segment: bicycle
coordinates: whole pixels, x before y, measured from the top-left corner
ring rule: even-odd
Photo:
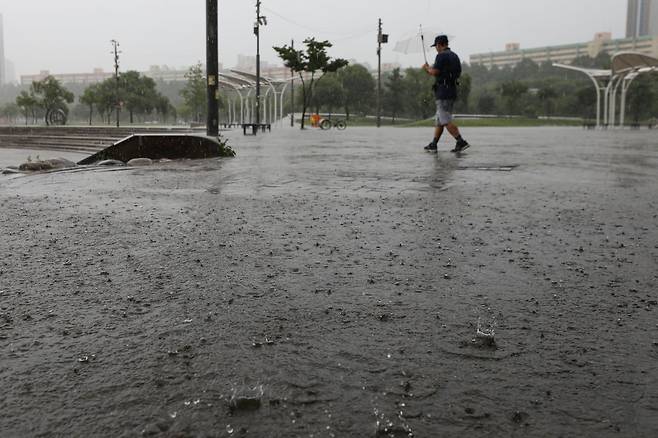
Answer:
[[[340,119],[335,121],[332,121],[331,119],[325,118],[327,119],[322,119],[319,123],[320,128],[323,130],[328,130],[332,128],[332,127],[337,129],[340,130],[344,130],[347,128],[347,124],[345,120]]]

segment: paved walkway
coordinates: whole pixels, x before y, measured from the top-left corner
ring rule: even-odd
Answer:
[[[411,129],[349,129],[343,132],[282,130],[254,138],[231,134],[236,159],[174,162],[134,170],[69,172],[23,177],[0,176],[0,223],[2,227],[0,274],[0,436],[398,436],[654,436],[658,431],[657,227],[658,139],[652,132],[595,132],[576,129],[465,129],[472,148],[460,159],[449,153],[452,143],[441,143],[439,155],[421,151],[430,131]],[[496,348],[474,341],[479,323],[482,330],[495,329]]]

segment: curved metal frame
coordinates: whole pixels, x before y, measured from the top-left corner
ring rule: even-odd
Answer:
[[[236,92],[240,99],[241,115],[241,123],[244,123],[243,115],[244,103],[244,99],[241,92],[241,88],[236,85],[229,80],[224,80],[220,79],[220,86],[230,87]],[[231,102],[229,99],[229,114],[231,114],[230,119],[230,123],[232,124],[235,118],[235,105],[233,105],[233,109],[232,113],[230,108]],[[220,78],[223,76],[220,73]]]
[[[597,128],[601,128],[601,92],[605,93],[603,97],[603,112],[604,126],[616,126],[617,104],[617,96],[621,86],[621,94],[619,126],[623,128],[625,121],[626,98],[629,87],[640,74],[649,72],[658,71],[658,60],[643,54],[628,52],[621,52],[613,55],[613,70],[601,70],[581,68],[562,64],[552,64],[556,67],[580,72],[585,74],[591,79],[595,86],[597,94]],[[629,62],[626,57],[638,56],[641,62]]]
[[[241,124],[248,122],[253,123],[255,112],[255,103],[253,96],[256,87],[255,76],[250,73],[234,70],[230,70],[229,73],[224,72],[220,72],[220,86],[234,90],[240,99],[240,115],[239,119]],[[263,100],[261,104],[263,120],[272,125],[282,120],[284,108],[284,100],[285,94],[294,78],[283,80],[275,80],[261,77],[260,83],[268,88],[265,95],[261,97]],[[228,104],[229,123],[234,123],[236,119],[236,106],[234,101],[229,99]]]
[[[566,69],[583,73],[591,79],[595,87],[597,94],[597,112],[596,127],[601,128],[601,93],[605,91],[604,104],[604,108],[608,108],[608,97],[607,86],[603,85],[609,80],[610,71],[580,68],[569,65],[554,63],[553,66],[556,67]],[[604,110],[605,124],[607,124],[607,111]],[[599,79],[603,80],[599,84]]]

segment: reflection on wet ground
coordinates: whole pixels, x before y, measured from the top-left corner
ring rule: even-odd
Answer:
[[[489,171],[511,172],[518,169],[539,174],[550,168],[550,174],[580,179],[588,175],[600,178],[600,169],[605,168],[607,173],[618,175],[620,179],[649,175],[658,165],[658,158],[646,140],[652,136],[650,132],[595,132],[576,129],[471,129],[473,148],[466,153],[458,155],[447,152],[453,145],[445,138],[438,154],[418,154],[428,131],[424,129],[383,129],[353,128],[346,131],[329,132],[312,130],[303,133],[289,129],[255,137],[243,137],[231,131],[224,133],[239,151],[238,159],[231,160],[207,160],[170,162],[134,172],[212,172],[221,169],[220,186],[209,189],[233,194],[260,193],[327,189],[349,193],[388,192],[396,193],[440,188],[449,182],[454,172]],[[0,150],[0,163],[16,165],[25,160],[30,151]],[[63,154],[57,153],[52,157],[46,151],[34,151],[44,157],[53,158]],[[80,154],[66,154],[65,158],[80,159]],[[92,166],[83,170],[106,171]]]
[[[0,223],[2,227],[0,277],[0,429],[6,436],[313,436],[317,437],[548,436],[653,436],[658,428],[658,370],[657,231],[658,139],[649,132],[595,132],[576,129],[465,129],[472,148],[460,158],[450,153],[452,142],[443,142],[437,155],[422,151],[430,129],[349,129],[343,132],[281,130],[254,138],[228,133],[237,159],[168,162],[117,171],[89,168],[16,177],[0,176]]]

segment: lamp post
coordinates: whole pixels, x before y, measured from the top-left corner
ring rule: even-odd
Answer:
[[[381,95],[382,91],[381,82],[381,48],[382,44],[388,43],[388,39],[389,35],[382,33],[382,21],[383,20],[379,19],[378,30],[378,47],[377,51],[378,59],[378,74],[377,97],[377,128],[381,127],[381,102],[382,100]]]
[[[261,106],[260,100],[261,94],[261,89],[260,85],[261,80],[260,75],[261,75],[260,68],[260,27],[267,25],[267,19],[265,16],[261,16],[261,0],[257,0],[256,9],[257,14],[256,17],[256,21],[254,25],[254,33],[256,36],[257,43],[256,62],[256,110],[255,108],[256,116],[256,124],[259,128],[260,124]]]
[[[113,51],[111,52],[114,56],[115,80],[115,98],[116,120],[116,128],[120,127],[120,115],[121,105],[119,93],[120,88],[119,69],[119,54],[122,53],[118,50],[120,45],[119,42],[113,39],[111,43],[113,46]]]
[[[290,127],[294,127],[295,104],[294,81],[294,73],[293,69],[290,70],[291,74],[291,106]],[[291,48],[294,49],[294,38],[291,42]],[[283,94],[282,97],[283,99]]]

